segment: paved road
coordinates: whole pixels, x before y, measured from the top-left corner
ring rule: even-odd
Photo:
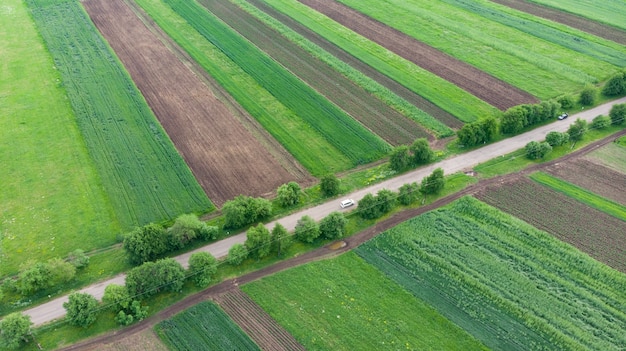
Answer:
[[[346,195],[345,198],[351,198],[358,202],[363,197],[369,193],[375,194],[382,189],[396,190],[406,183],[419,182],[436,168],[441,167],[446,175],[470,169],[479,164],[522,148],[530,141],[543,141],[547,133],[551,131],[565,132],[575,119],[579,118],[589,121],[599,115],[608,115],[613,104],[626,103],[626,97],[606,104],[574,114],[564,121],[556,121],[552,123],[525,133],[442,161],[416,170]],[[340,200],[333,200],[326,203],[306,209],[267,224],[266,227],[271,230],[278,221],[288,230],[292,231],[295,227],[297,220],[306,214],[318,221],[334,211],[349,211],[354,208],[341,209],[339,205]],[[67,296],[63,296],[23,312],[30,316],[34,325],[38,326],[62,317],[66,314],[62,304],[67,301]],[[218,258],[226,256],[230,247],[236,243],[245,243],[246,234],[242,233],[176,257],[174,258],[186,268],[188,264],[188,260],[191,254],[202,251],[206,251]],[[105,287],[110,284],[124,285],[125,274],[123,274],[90,286],[80,291],[90,293],[100,300],[103,296]]]

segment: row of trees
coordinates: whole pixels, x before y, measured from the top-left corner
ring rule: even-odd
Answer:
[[[415,140],[411,146],[401,145],[394,148],[390,155],[389,163],[392,170],[397,171],[401,171],[411,167],[428,163],[432,161],[434,157],[434,153],[429,144],[427,138],[420,138]]]

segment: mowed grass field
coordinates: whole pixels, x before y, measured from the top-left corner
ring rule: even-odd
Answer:
[[[532,2],[568,12],[616,27],[624,30],[626,35],[626,22],[624,19],[624,15],[626,12],[626,2],[619,0],[607,0],[603,1],[587,0],[568,1],[550,0],[529,0]]]
[[[272,275],[240,288],[250,296],[267,312],[286,329],[308,350],[488,350],[485,346],[443,317],[429,305],[415,298],[411,294],[353,253],[349,252],[335,258],[311,263]]]
[[[120,228],[89,154],[61,81],[61,77],[43,43],[22,0],[4,0],[0,6],[0,129],[0,277],[14,273],[27,258],[44,260],[52,257],[63,256],[72,250],[79,248],[87,250],[112,244]]]
[[[122,230],[128,230],[135,226],[171,218],[184,213],[209,211],[213,206],[155,117],[128,74],[94,26],[79,2],[72,0],[64,1],[28,0],[32,15],[60,74],[63,86],[66,90],[80,130]]]

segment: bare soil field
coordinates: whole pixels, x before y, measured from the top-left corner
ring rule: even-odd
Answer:
[[[252,196],[266,195],[272,192],[280,185],[290,181],[310,181],[310,177],[292,157],[274,141],[267,138],[262,142],[257,138],[263,129],[250,121],[244,125],[236,115],[240,111],[227,105],[165,45],[155,33],[149,29],[123,0],[87,0],[82,3],[95,24],[114,50],[128,71],[157,117],[209,197],[219,207],[226,201],[240,194]]]
[[[613,170],[585,159],[582,158],[564,163],[558,163],[547,168],[545,171],[564,180],[589,190],[606,198],[622,204],[626,206],[626,175]]]
[[[260,0],[249,0],[249,2],[259,9],[282,23],[339,59],[348,64],[370,78],[413,105],[437,119],[452,129],[458,129],[462,127],[464,123],[449,113],[385,75],[345,51],[291,18],[277,11]]]
[[[547,7],[524,0],[492,0],[492,1],[530,14],[563,24],[618,43],[626,46],[626,32],[594,21],[589,19],[572,14]]]
[[[376,20],[335,1],[319,0],[298,0],[304,4],[320,12],[365,37],[423,68],[449,81],[502,111],[520,104],[539,102],[534,96],[448,55]]]
[[[474,195],[479,199],[529,223],[534,226],[551,234],[561,240],[574,246],[599,261],[615,269],[626,273],[626,222],[589,207],[565,195],[538,184],[524,177],[486,188]]]
[[[90,348],[85,348],[84,351],[153,351],[170,351],[160,340],[153,330],[148,328],[124,338],[116,340],[109,344],[104,343],[96,345]]]
[[[295,351],[300,350],[305,351],[306,349],[299,343],[283,328],[273,319],[259,306],[243,292],[237,288],[227,293],[219,296],[215,299],[220,306],[246,333],[262,350],[283,351]]]

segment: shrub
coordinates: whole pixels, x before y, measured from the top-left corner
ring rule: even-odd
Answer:
[[[570,126],[567,132],[569,134],[570,140],[574,142],[578,141],[582,139],[587,130],[587,123],[586,121],[579,118],[572,124]]]
[[[73,251],[68,255],[68,262],[78,269],[86,267],[89,263],[89,258],[82,249],[77,249]]]
[[[613,96],[617,96],[621,95],[626,94],[626,71],[621,71],[623,72],[619,72],[608,80],[602,90],[602,94],[609,97]]]
[[[95,297],[89,294],[76,292],[68,295],[68,301],[62,304],[67,312],[66,317],[71,325],[78,326],[86,328],[95,322],[99,311],[98,308],[98,302]]]
[[[574,107],[575,103],[574,99],[572,96],[568,95],[567,96],[563,96],[559,98],[558,98],[557,102],[560,104],[563,109],[569,109],[573,107]]]
[[[271,212],[271,204],[268,200],[261,198],[256,198],[240,195],[234,199],[226,202],[223,207],[222,211],[224,218],[224,228],[239,228],[251,223],[254,223],[270,216]]]
[[[626,120],[626,104],[617,104],[612,107],[609,113],[609,116],[612,124],[616,125],[620,125],[624,123]]]
[[[497,122],[495,118],[491,117],[465,124],[457,133],[459,140],[459,144],[469,147],[488,142],[494,137],[497,131]]]
[[[581,92],[579,97],[579,101],[582,105],[586,106],[590,106],[594,104],[596,100],[597,94],[597,90],[595,87],[588,85]]]
[[[598,129],[603,129],[611,125],[611,120],[609,116],[607,116],[599,115],[593,119],[591,124],[591,128]]]
[[[248,251],[244,245],[240,243],[237,243],[232,246],[229,250],[227,261],[230,264],[236,266],[241,264],[248,256]]]
[[[321,178],[320,185],[320,189],[323,195],[327,197],[336,196],[339,192],[339,186],[340,186],[338,178],[333,174],[329,174]]]
[[[277,189],[277,197],[279,204],[283,207],[287,207],[292,206],[298,203],[300,199],[300,196],[302,192],[301,188],[298,183],[294,182],[290,182],[282,185]]]
[[[208,252],[196,252],[191,255],[189,261],[189,266],[188,270],[191,274],[191,278],[196,285],[197,286],[202,288],[207,286],[212,282],[213,278],[217,271],[218,264],[216,259],[213,255]]]
[[[555,131],[550,131],[546,136],[546,141],[549,145],[553,147],[562,145],[569,141],[569,134],[567,133],[563,133]]]
[[[262,258],[266,256],[270,253],[271,249],[271,235],[268,229],[262,224],[258,224],[256,227],[252,227],[248,229],[247,234],[247,238],[245,242],[245,246],[249,252],[249,256],[258,259]]]
[[[525,147],[526,157],[532,160],[540,159],[546,156],[552,149],[552,148],[548,142],[544,142],[530,141]]]
[[[294,236],[300,241],[307,243],[311,243],[319,237],[320,233],[318,224],[316,223],[314,219],[307,215],[306,215],[299,219],[295,227]]]
[[[128,291],[131,296],[151,296],[161,291],[181,291],[185,277],[185,271],[181,264],[171,258],[167,258],[153,262],[147,262],[138,267],[131,269],[128,273],[125,280]]]
[[[395,171],[401,171],[407,168],[411,162],[411,158],[409,154],[409,150],[408,146],[404,145],[400,145],[393,149],[390,155],[389,161],[390,163],[390,168]]]
[[[330,239],[336,239],[344,236],[346,228],[347,220],[343,214],[335,211],[331,213],[320,221],[319,228],[320,234],[323,238]]]
[[[403,205],[407,206],[415,202],[419,197],[419,187],[417,183],[413,182],[414,183],[409,183],[402,185],[399,189],[398,202]]]
[[[195,214],[184,214],[177,217],[173,225],[167,230],[169,247],[168,251],[181,249],[197,238],[205,225]]]
[[[148,261],[152,261],[163,256],[167,251],[168,247],[167,242],[167,231],[160,225],[152,223],[136,229],[125,236],[123,246],[128,255],[130,262],[134,264],[141,264]]]
[[[292,239],[285,227],[279,223],[276,223],[271,233],[272,246],[274,251],[280,256],[284,250],[288,248],[292,243]]]
[[[437,168],[428,176],[423,179],[420,188],[420,192],[424,194],[435,194],[439,192],[444,188],[445,182],[444,173],[441,168]]]
[[[411,146],[410,149],[412,156],[412,164],[417,165],[424,164],[429,162],[433,159],[434,153],[431,148],[426,138],[417,138]]]

